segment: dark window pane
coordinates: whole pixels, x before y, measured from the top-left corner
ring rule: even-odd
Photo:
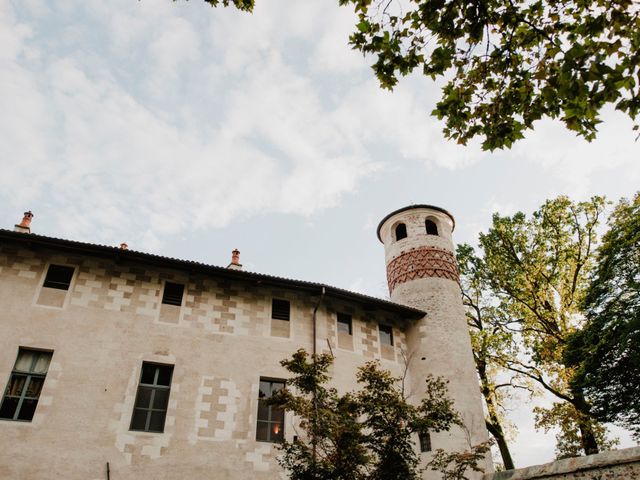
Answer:
[[[351,316],[343,313],[337,313],[337,324],[338,332],[342,332],[351,335],[352,333],[352,320]]]
[[[258,421],[257,425],[256,440],[261,441],[269,441],[269,423],[265,422]]]
[[[182,302],[183,295],[184,289],[184,285],[176,283],[169,282],[165,282],[165,286],[163,294],[162,303],[172,305],[181,306]]]
[[[27,376],[25,375],[13,374],[10,379],[9,386],[8,384],[6,395],[17,396],[21,395],[26,382]]]
[[[430,235],[438,235],[438,229],[436,223],[431,220],[426,219],[425,223],[426,229],[426,233]]]
[[[380,339],[380,343],[383,345],[393,345],[393,340],[392,327],[385,325],[379,325]]]
[[[33,397],[37,399],[39,396],[44,382],[44,378],[38,377],[34,377],[32,376],[29,381],[24,395],[27,397]]]
[[[396,236],[396,240],[400,240],[406,238],[407,236],[407,232],[406,225],[402,223],[396,226],[395,232]]]
[[[275,319],[290,321],[290,302],[286,300],[272,299],[272,318]]]
[[[0,407],[0,418],[9,419],[13,419],[18,403],[19,399],[12,397],[5,397],[2,402],[2,404]]]
[[[158,409],[166,410],[168,405],[169,393],[169,389],[155,389],[154,398],[152,408],[157,410]]]
[[[279,423],[271,423],[270,426],[270,441],[275,442],[280,442],[283,440],[283,436],[284,432],[283,424]]]
[[[265,421],[269,420],[269,407],[266,403],[265,401],[259,400],[258,405],[258,417],[257,415],[258,420],[262,420]]]
[[[419,435],[420,447],[421,452],[428,452],[432,450],[430,434],[427,431],[426,433],[422,433]]]
[[[172,366],[162,365],[158,365],[155,367],[159,369],[157,381],[157,385],[170,386],[173,368]]]
[[[269,397],[271,393],[271,389],[270,382],[262,381],[260,382],[259,397],[260,398]]]
[[[285,387],[285,383],[281,381],[273,381],[261,379],[260,384],[258,407],[256,438],[259,441],[267,441],[274,442],[283,440],[284,420],[284,412],[281,408],[267,404],[266,400]]]
[[[163,432],[168,402],[170,395],[170,385],[173,368],[173,365],[161,365],[157,364],[143,363],[141,375],[141,381],[138,387],[135,409],[133,414],[130,428],[133,430],[138,430],[158,432]]]
[[[158,432],[163,432],[166,413],[166,411],[157,412],[155,411],[151,413],[151,417],[149,425],[149,431]]]
[[[144,408],[146,409],[151,407],[151,395],[153,391],[153,388],[139,386],[135,407],[138,408]]]
[[[147,410],[135,409],[134,410],[131,423],[131,430],[145,430],[147,414]]]
[[[275,406],[271,406],[271,416],[270,420],[276,422],[282,423],[284,420],[284,410],[281,408]]]
[[[35,412],[38,400],[36,399],[23,399],[17,419],[20,420],[31,421]]]
[[[30,421],[33,417],[45,379],[45,375],[53,352],[38,351],[20,348],[18,354],[11,377],[5,390],[5,394],[0,407],[0,418]],[[24,374],[23,371],[43,373],[41,374]]]
[[[73,267],[54,265],[50,265],[45,278],[43,286],[49,288],[68,290],[74,271]]]
[[[141,383],[150,385],[155,384],[155,378],[156,366],[151,364],[143,363],[141,377]]]

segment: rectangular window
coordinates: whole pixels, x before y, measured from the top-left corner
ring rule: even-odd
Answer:
[[[182,305],[182,301],[184,290],[184,284],[173,283],[166,281],[165,284],[162,301],[163,304],[167,304],[171,305],[180,306]]]
[[[272,301],[272,318],[275,319],[289,321],[290,319],[290,302],[286,300],[274,299]]]
[[[0,418],[4,419],[22,421],[31,421],[33,417],[45,379],[52,356],[52,352],[39,351],[20,348],[19,352],[0,407]]]
[[[381,345],[393,345],[393,332],[391,326],[379,324],[379,329],[380,341]]]
[[[432,451],[432,448],[430,434],[429,432],[424,432],[419,434],[420,450],[422,452],[428,452]]]
[[[351,315],[346,314],[342,313],[337,313],[337,328],[338,332],[342,332],[352,336],[352,319]]]
[[[143,362],[140,380],[137,393],[130,429],[135,430],[151,432],[163,432],[168,405],[173,366]]]
[[[74,271],[73,267],[64,266],[51,264],[47,272],[43,286],[43,287],[64,290],[68,290],[69,288]]]
[[[280,380],[271,380],[260,378],[260,384],[258,405],[256,441],[273,442],[281,442],[284,437],[284,410],[276,406],[267,404],[267,400],[276,392],[284,387],[284,381]]]

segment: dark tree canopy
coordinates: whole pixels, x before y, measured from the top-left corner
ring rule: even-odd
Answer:
[[[342,394],[327,385],[330,379],[328,370],[334,359],[328,354],[310,355],[302,348],[281,364],[292,374],[286,388],[277,392],[270,401],[296,416],[300,423],[296,430],[298,438],[292,442],[284,441],[280,447],[282,451],[279,461],[291,480],[417,480],[422,477],[415,442],[419,433],[447,431],[454,425],[462,424],[447,393],[446,383],[439,378],[425,377],[425,394],[417,405],[407,400],[403,379],[394,377],[376,362],[369,362],[359,368],[356,377],[360,390]],[[442,472],[445,478],[460,480],[466,478],[465,473],[470,470],[481,471],[478,465],[489,450],[489,443],[483,443],[463,452],[446,452],[438,448],[428,468]]]
[[[599,252],[598,265],[587,292],[584,304],[588,321],[584,329],[573,337],[566,355],[568,361],[579,368],[574,384],[584,389],[595,415],[603,421],[616,421],[633,430],[636,438],[640,438],[640,192],[631,202],[624,200],[619,203],[610,219],[610,229],[604,236]]]
[[[595,138],[602,108],[609,104],[635,120],[640,110],[640,3],[632,0],[380,0],[337,0],[340,5],[353,7],[359,18],[355,31],[350,38],[351,47],[376,58],[372,67],[382,87],[392,89],[400,78],[416,70],[433,79],[441,77],[447,82],[442,90],[442,96],[432,114],[445,121],[445,136],[463,144],[476,137],[483,138],[483,149],[508,148],[540,119],[547,117],[560,119],[567,127],[588,140]],[[245,11],[251,11],[255,0],[204,0],[215,6],[232,4]]]
[[[383,88],[392,88],[399,78],[417,69],[433,79],[443,75],[448,82],[433,114],[446,122],[445,135],[463,144],[475,136],[484,137],[483,149],[508,148],[542,117],[560,118],[568,128],[589,140],[594,139],[601,110],[608,103],[635,119],[640,109],[640,4],[631,0],[540,0],[536,1],[522,0],[339,0],[342,5],[351,4],[359,15],[357,30],[351,37],[352,47],[377,58],[373,68]]]

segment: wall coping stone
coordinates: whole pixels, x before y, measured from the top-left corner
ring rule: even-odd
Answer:
[[[532,466],[524,468],[491,473],[484,476],[482,480],[528,480],[556,476],[606,467],[631,463],[640,463],[640,446],[623,449],[608,451],[593,455],[570,458],[559,460],[545,464]]]

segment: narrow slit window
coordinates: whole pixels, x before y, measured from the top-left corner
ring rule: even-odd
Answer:
[[[280,380],[273,380],[261,378],[260,380],[257,421],[256,440],[266,442],[282,442],[284,438],[284,410],[277,406],[268,404],[268,399],[285,386],[284,381]]]
[[[420,451],[423,452],[428,452],[432,451],[432,447],[430,433],[428,432],[421,432],[419,435]]]
[[[173,368],[173,365],[166,365],[143,362],[140,380],[131,421],[130,429],[133,430],[162,433],[164,431],[164,427],[168,405]]]
[[[68,290],[73,276],[74,271],[73,267],[50,264],[43,285],[43,287],[64,290]]]
[[[272,319],[282,320],[289,321],[290,319],[290,302],[286,300],[272,299]]]
[[[425,222],[426,232],[429,235],[438,235],[438,228],[435,222],[431,220],[427,219]]]
[[[404,223],[400,223],[395,227],[396,240],[400,240],[406,238],[407,236],[407,229],[405,224]]]
[[[19,348],[18,355],[0,406],[0,418],[9,420],[22,421],[32,421],[52,356],[52,352],[41,351]]]
[[[163,294],[162,303],[170,305],[181,306],[183,297],[184,289],[184,285],[176,283],[169,282],[165,282],[165,285]]]
[[[379,329],[380,341],[381,345],[386,345],[393,346],[393,334],[392,327],[387,325],[379,325]]]
[[[346,314],[342,313],[337,313],[337,326],[338,332],[342,332],[352,336],[352,319],[351,315]]]

